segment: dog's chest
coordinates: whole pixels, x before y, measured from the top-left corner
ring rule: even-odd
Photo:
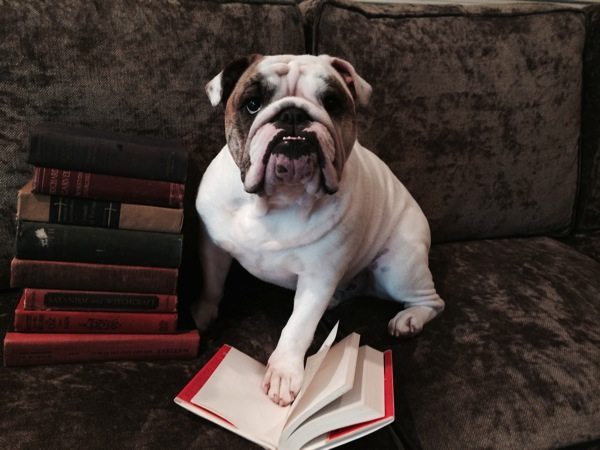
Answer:
[[[299,209],[275,210],[263,215],[257,213],[256,206],[251,202],[234,202],[235,207],[215,209],[203,219],[214,242],[238,260],[242,266],[254,275],[263,280],[286,287],[294,288],[299,274],[309,271],[317,264],[322,265],[327,261],[332,263],[342,256],[339,243],[342,237],[336,223],[337,215],[335,201],[307,216]]]

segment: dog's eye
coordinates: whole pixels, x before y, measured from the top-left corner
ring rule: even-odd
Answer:
[[[327,111],[330,114],[334,115],[342,112],[343,108],[343,104],[339,96],[333,93],[328,93],[323,96],[322,101],[323,106]]]
[[[252,115],[256,114],[261,108],[262,104],[260,99],[256,97],[252,97],[254,98],[251,98],[245,103],[245,107],[248,113]]]

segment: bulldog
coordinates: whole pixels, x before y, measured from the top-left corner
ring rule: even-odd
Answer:
[[[192,313],[198,327],[203,330],[216,317],[227,273],[233,257],[251,274],[263,280],[295,291],[293,311],[269,360],[263,382],[264,393],[281,406],[290,405],[302,386],[305,353],[311,342],[318,323],[330,302],[356,293],[356,287],[406,306],[389,321],[388,332],[394,336],[412,336],[444,309],[444,302],[436,292],[428,264],[430,233],[428,223],[420,207],[401,183],[378,157],[357,142],[356,107],[368,103],[372,88],[347,61],[330,56],[252,55],[234,61],[206,85],[211,105],[225,105],[225,131],[227,143],[210,164],[203,176],[196,199],[196,207],[203,226],[200,249],[204,283],[200,298],[192,306]]]

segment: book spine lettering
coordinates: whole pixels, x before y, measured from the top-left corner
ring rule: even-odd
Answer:
[[[28,162],[33,165],[55,167],[70,170],[85,171],[147,179],[172,181],[181,183],[185,181],[187,173],[187,153],[183,147],[174,142],[103,132],[95,130],[45,124],[35,127],[30,134]]]
[[[33,178],[32,191],[36,193],[60,196],[79,197],[113,201],[162,206],[173,208],[182,208],[185,185],[179,183],[123,177],[86,172],[74,171],[36,166],[33,170]]]
[[[24,366],[48,364],[101,361],[191,359],[197,357],[199,342],[199,335],[197,331],[171,334],[150,334],[146,335],[128,334],[65,334],[27,333],[7,332],[4,344],[4,366]]]
[[[176,294],[179,269],[171,268],[102,264],[79,263],[39,260],[25,260],[14,258],[11,263],[11,288],[33,288],[69,290],[73,289],[99,291],[132,291],[138,293]]]
[[[77,311],[140,312],[176,312],[177,304],[177,296],[171,295],[88,291],[36,289],[26,288],[24,292],[24,310],[62,310]]]
[[[32,311],[18,309],[15,311],[14,328],[17,332],[68,333],[172,333],[176,331],[177,321],[177,314],[172,313],[168,314],[156,313],[149,314],[139,313],[128,313],[120,312],[116,313],[67,311]]]
[[[16,253],[17,258],[27,259],[132,265],[163,267],[178,267],[181,261],[182,247],[182,235],[178,234],[98,228],[37,222],[20,221],[17,226]]]

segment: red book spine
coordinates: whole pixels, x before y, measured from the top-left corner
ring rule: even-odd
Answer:
[[[24,297],[23,295],[15,311],[14,326],[16,332],[67,333],[172,333],[176,331],[177,323],[177,313],[154,313],[150,314],[144,313],[77,311],[31,311],[23,309]]]
[[[145,312],[149,313],[164,312],[177,312],[177,296],[164,294],[149,294],[114,292],[70,290],[35,289],[25,288],[24,293],[24,310],[45,310],[94,311],[123,312]]]
[[[36,193],[61,196],[87,198],[163,206],[174,208],[183,208],[184,184],[165,181],[160,181],[100,174],[43,167],[34,167],[33,174],[32,192]]]
[[[176,294],[178,268],[167,268],[101,264],[34,260],[25,260],[14,258],[11,264],[11,288],[44,288],[53,289],[106,291],[107,289],[126,292]]]
[[[200,338],[198,331],[189,331],[172,334],[66,334],[26,333],[7,332],[4,344],[4,366],[16,366],[101,361],[191,359],[197,357]]]

